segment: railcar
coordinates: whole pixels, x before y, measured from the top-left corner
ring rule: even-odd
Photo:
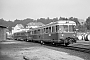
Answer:
[[[13,35],[14,40],[25,41],[27,40],[27,32],[25,31],[19,31],[21,32],[17,32],[13,34],[14,36]]]
[[[51,23],[44,26],[43,26],[36,28],[33,29],[28,31],[29,36],[28,34],[28,40],[31,41],[36,41],[42,43],[42,44],[47,43],[59,44],[63,44],[67,46],[68,45],[74,43],[76,43],[77,37],[76,28],[75,30],[76,23],[74,21],[70,21],[66,20],[67,21],[61,21],[51,22]]]

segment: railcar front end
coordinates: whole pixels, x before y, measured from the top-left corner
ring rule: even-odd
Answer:
[[[59,25],[58,36],[58,43],[62,43],[66,45],[73,44],[71,43],[76,43],[77,39],[77,37],[76,28],[75,30],[76,23],[72,22],[73,21],[69,21],[64,24],[62,25]]]

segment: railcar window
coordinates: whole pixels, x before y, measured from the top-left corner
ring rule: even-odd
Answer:
[[[59,27],[59,31],[62,32],[63,32],[64,28],[61,24]]]
[[[36,30],[36,34],[38,34],[38,30]]]
[[[59,27],[59,31],[62,32],[68,32],[68,25],[60,25]]]
[[[29,34],[32,34],[32,31],[30,31]]]
[[[27,33],[29,35],[30,35],[28,31]]]
[[[75,31],[75,26],[73,25],[69,25],[69,32],[71,32]]]
[[[57,33],[59,29],[59,25],[56,25],[56,31]]]
[[[52,32],[55,32],[55,26],[52,26]]]
[[[32,31],[32,34],[34,34],[34,31]]]
[[[33,34],[33,31],[31,31],[31,34]]]
[[[33,30],[32,33],[33,35]]]
[[[26,33],[23,34],[26,36],[28,36],[28,34]]]
[[[21,33],[19,33],[19,36],[21,36]]]
[[[41,29],[41,35],[43,33],[43,29]]]
[[[51,33],[51,27],[49,27],[49,33]]]
[[[18,35],[16,34],[15,32],[14,36]]]
[[[45,33],[45,28],[43,29],[44,31],[43,32]]]
[[[18,32],[17,35],[20,35]]]
[[[48,26],[46,29],[46,33],[48,33]]]
[[[40,34],[40,29],[38,29],[38,34]]]
[[[23,33],[20,34],[23,35]]]
[[[23,33],[20,33],[21,36]]]
[[[16,32],[14,35],[15,36],[17,36]]]
[[[40,35],[42,33],[42,29],[40,29]]]
[[[64,32],[68,32],[68,25],[63,25],[64,29]]]
[[[16,35],[17,37],[17,32]]]
[[[29,30],[28,35],[31,35],[31,31],[30,32]]]
[[[34,34],[36,34],[36,30],[34,30]]]

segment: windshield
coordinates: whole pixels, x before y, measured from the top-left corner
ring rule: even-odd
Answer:
[[[75,25],[69,25],[69,32],[74,32],[75,30]]]
[[[68,32],[68,25],[60,25],[59,28],[60,31],[63,32]]]
[[[60,25],[59,28],[60,32],[74,32],[75,30],[75,25]]]

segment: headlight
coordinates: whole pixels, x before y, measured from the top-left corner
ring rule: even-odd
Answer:
[[[63,36],[64,36],[64,34],[60,35]]]
[[[75,34],[72,35],[75,36]]]

